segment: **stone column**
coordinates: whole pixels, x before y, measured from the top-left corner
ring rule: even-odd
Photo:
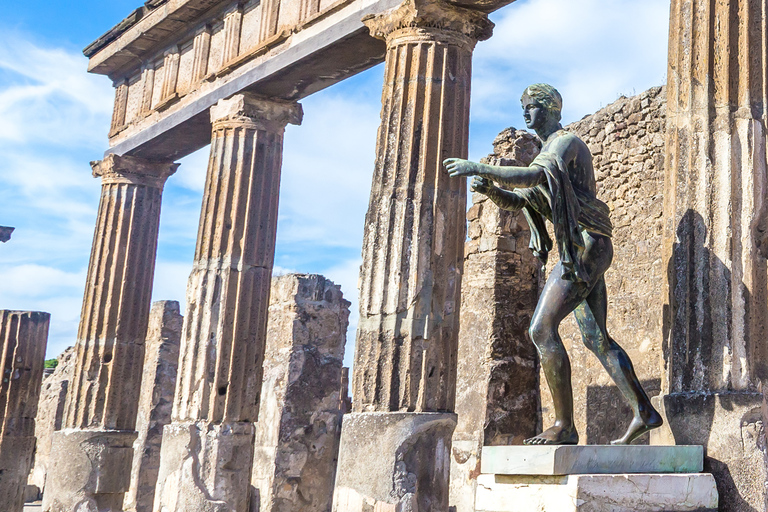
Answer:
[[[68,391],[63,429],[53,435],[49,473],[43,507],[46,512],[70,512],[85,502],[93,510],[119,510],[129,485],[133,443],[137,434],[135,430],[155,262],[162,192],[165,181],[179,166],[169,162],[156,162],[125,156],[110,155],[104,161],[92,163],[94,175],[102,177],[102,191],[87,278],[78,334],[75,372]]]
[[[745,0],[717,1],[673,0],[671,9],[670,50],[667,93],[668,122],[664,216],[663,261],[667,268],[664,302],[665,372],[662,403],[668,422],[667,441],[682,444],[703,444],[706,448],[705,470],[716,475],[722,510],[763,510],[766,496],[766,471],[763,461],[760,381],[768,378],[768,329],[768,277],[765,258],[757,252],[763,235],[760,221],[768,208],[768,185],[766,153],[766,112],[768,97],[766,86],[766,13],[768,3]],[[653,437],[660,442],[664,432]]]
[[[179,371],[173,406],[172,421],[164,430],[155,510],[198,512],[217,510],[244,512],[248,507],[254,431],[253,422],[257,420],[272,269],[275,245],[283,134],[287,123],[299,124],[302,116],[301,105],[242,94],[220,102],[210,110],[213,127],[212,142],[193,269],[188,282],[186,311],[180,352]]]
[[[476,41],[490,38],[493,24],[480,12],[460,8],[438,0],[414,0],[379,15],[363,19],[374,37],[386,40],[387,48],[381,119],[374,176],[364,238],[360,296],[360,313],[353,380],[353,414],[345,416],[334,505],[334,511],[362,511],[365,503],[378,503],[382,506],[418,506],[418,510],[447,510],[450,438],[455,425],[454,404],[461,273],[465,235],[466,180],[449,178],[441,163],[447,157],[467,157],[471,58]]]
[[[159,301],[152,304],[147,335],[144,368],[136,427],[138,437],[133,446],[134,454],[132,466],[130,487],[125,497],[123,508],[124,512],[152,512],[160,459],[160,450],[164,426],[170,423],[177,372],[181,331],[183,318],[177,301]]]
[[[541,264],[528,247],[530,232],[523,213],[501,210],[483,194],[473,194],[473,205],[468,212],[469,238],[465,245],[465,254],[459,336],[456,408],[458,422],[452,441],[450,480],[450,504],[459,512],[474,512],[477,478],[480,473],[481,451],[483,446],[518,445],[525,439],[538,433],[541,422],[539,391],[539,368],[536,350],[527,333],[538,299],[540,270]],[[529,132],[510,130],[503,132],[494,143],[495,152],[483,161],[492,165],[510,165],[527,166],[539,152],[540,142]]]
[[[33,312],[22,312],[2,310],[0,314],[0,381],[0,503],[4,512],[22,512],[24,501],[24,493],[35,449],[35,421],[42,380],[50,317],[49,313]]]
[[[326,512],[331,508],[342,418],[342,369],[350,303],[344,299],[339,286],[321,276],[289,274],[272,279],[262,395],[255,437],[255,447],[251,483],[255,493],[251,498],[251,512]]]

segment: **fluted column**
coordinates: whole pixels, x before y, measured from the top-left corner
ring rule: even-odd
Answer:
[[[718,482],[722,510],[743,510],[747,502],[756,509],[764,508],[766,472],[760,451],[760,380],[768,378],[768,345],[766,341],[768,317],[768,278],[765,258],[757,253],[764,234],[760,220],[768,210],[768,185],[766,152],[767,64],[765,20],[768,8],[766,1],[740,0],[672,0],[668,81],[668,121],[664,218],[663,260],[667,266],[664,315],[665,371],[663,403],[675,442],[702,444],[707,447],[707,469],[713,471]]]
[[[373,36],[385,40],[387,47],[382,108],[372,189],[364,236],[360,296],[360,320],[357,333],[353,388],[353,413],[345,418],[334,506],[336,510],[360,510],[365,500],[391,504],[419,503],[418,510],[446,510],[450,437],[455,425],[454,409],[459,302],[465,233],[466,181],[449,178],[441,163],[447,157],[467,157],[472,52],[477,41],[490,37],[493,25],[483,13],[453,6],[439,0],[410,0],[387,12],[363,19]],[[392,480],[404,479],[399,488],[392,491]],[[377,468],[372,479],[368,466]],[[360,443],[366,436],[373,444]]]
[[[75,372],[68,392],[63,429],[53,435],[50,477],[44,502],[44,511],[70,511],[84,499],[99,511],[121,507],[124,493],[128,488],[138,405],[155,262],[162,192],[166,180],[179,165],[168,162],[156,162],[125,156],[111,155],[102,161],[92,163],[94,175],[102,178],[102,191],[87,278],[78,334]]]
[[[0,315],[0,503],[4,512],[22,512],[24,504],[24,493],[35,449],[35,420],[41,388],[50,317],[49,313],[12,311],[2,310]]]
[[[287,123],[300,124],[302,111],[298,104],[242,94],[220,102],[211,109],[213,134],[194,263],[188,284],[186,313],[182,335],[178,375],[171,424],[165,428],[155,510],[192,512],[209,510],[213,503],[223,503],[235,512],[247,511],[253,443],[253,423],[257,418],[276,231],[283,134]]]

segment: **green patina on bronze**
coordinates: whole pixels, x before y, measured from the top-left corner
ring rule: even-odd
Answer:
[[[545,220],[552,222],[560,260],[553,269],[542,292],[531,322],[530,335],[537,348],[548,385],[552,394],[556,420],[553,426],[537,436],[526,440],[526,444],[577,444],[579,437],[574,424],[570,361],[558,333],[559,324],[572,311],[579,326],[584,344],[597,356],[633,410],[635,416],[625,434],[612,444],[628,444],[647,431],[661,426],[662,420],[638,380],[628,355],[609,335],[606,327],[607,297],[604,275],[613,258],[612,229],[608,207],[597,198],[592,156],[586,143],[560,126],[562,98],[555,88],[546,84],[534,84],[526,89],[521,99],[526,125],[537,133],[543,144],[541,153],[528,167],[492,166],[455,158],[446,159],[444,163],[451,177],[473,177],[472,190],[486,195],[500,208],[513,211],[523,210],[531,230],[531,250],[545,264],[553,243],[546,230]]]

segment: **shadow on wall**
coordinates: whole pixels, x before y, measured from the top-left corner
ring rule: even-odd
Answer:
[[[668,262],[667,273],[669,293],[663,312],[663,355],[670,381],[670,393],[686,395],[682,400],[665,400],[666,414],[677,445],[703,444],[705,449],[704,471],[715,474],[722,505],[725,497],[730,510],[741,512],[759,512],[739,495],[728,464],[710,456],[707,449],[716,409],[733,410],[751,405],[750,398],[737,394],[722,393],[711,384],[710,377],[720,361],[712,359],[723,347],[713,339],[715,334],[731,327],[728,317],[717,320],[715,306],[719,304],[732,304],[734,293],[740,293],[745,305],[753,307],[749,290],[743,282],[733,283],[731,270],[707,247],[707,227],[702,216],[694,210],[688,209],[678,224],[672,259]],[[758,372],[755,347],[747,346],[747,352],[751,376]],[[742,425],[759,421],[760,410],[753,410],[740,420]],[[751,315],[767,313],[764,311],[751,311]]]
[[[587,412],[586,416],[587,420],[586,431],[588,445],[598,445],[609,444],[612,440],[621,438],[626,431],[633,416],[632,410],[618,388],[612,384],[605,386],[588,386],[587,391]],[[661,390],[661,379],[649,379],[641,382],[644,389],[650,397],[658,395]],[[646,433],[636,440],[634,444],[646,445],[650,444],[650,435]]]

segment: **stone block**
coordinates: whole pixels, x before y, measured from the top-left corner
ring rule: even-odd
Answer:
[[[28,484],[39,488],[40,492],[44,492],[49,463],[53,433],[61,429],[63,425],[63,418],[67,391],[74,372],[74,367],[76,360],[75,347],[69,347],[57,358],[58,363],[54,371],[44,378],[35,423],[35,436],[37,440],[33,467],[28,478]]]
[[[353,413],[344,416],[333,506],[333,512],[349,512],[444,511],[448,509],[448,478],[451,437],[456,424],[456,415],[448,413]]]
[[[716,511],[718,506],[718,495],[714,479],[711,474],[624,474],[602,475],[538,476],[509,476],[485,474],[479,476],[476,503],[476,512],[695,512]]]
[[[216,424],[202,421],[186,423],[172,423],[164,428],[161,452],[161,462],[154,504],[154,512],[245,512],[248,508],[254,432],[253,423]]]
[[[630,446],[594,445],[592,446],[505,446],[483,447],[481,472],[485,474],[524,475],[550,475],[599,474],[634,473],[697,473],[703,471],[703,446]]]
[[[765,437],[762,413],[762,393],[728,392],[724,393],[678,393],[667,395],[654,401],[665,418],[665,426],[652,434],[651,441],[655,444],[675,444],[679,445],[702,444],[705,450],[704,470],[713,474],[717,483],[722,510],[736,512],[758,510],[764,510],[768,475],[765,459]]]
[[[251,481],[252,485],[251,510],[255,512],[326,512],[331,507],[343,412],[346,405],[346,386],[342,386],[343,374],[342,369],[350,303],[343,298],[340,287],[319,275],[289,274],[273,278],[271,292],[259,420],[256,424],[254,457]]]
[[[100,512],[109,512],[122,510],[123,493],[127,491],[129,480],[124,476],[130,474],[133,455],[133,443],[136,438],[136,431],[83,430],[66,429],[53,433],[49,464],[50,470],[43,501],[43,512],[73,512],[77,511]]]
[[[144,368],[136,427],[138,436],[134,445],[134,456],[132,466],[130,487],[125,496],[123,508],[127,512],[152,512],[153,503],[159,468],[161,443],[164,426],[170,423],[177,372],[181,331],[183,318],[180,313],[179,303],[175,301],[158,301],[153,304],[150,314],[149,325],[145,345]]]

